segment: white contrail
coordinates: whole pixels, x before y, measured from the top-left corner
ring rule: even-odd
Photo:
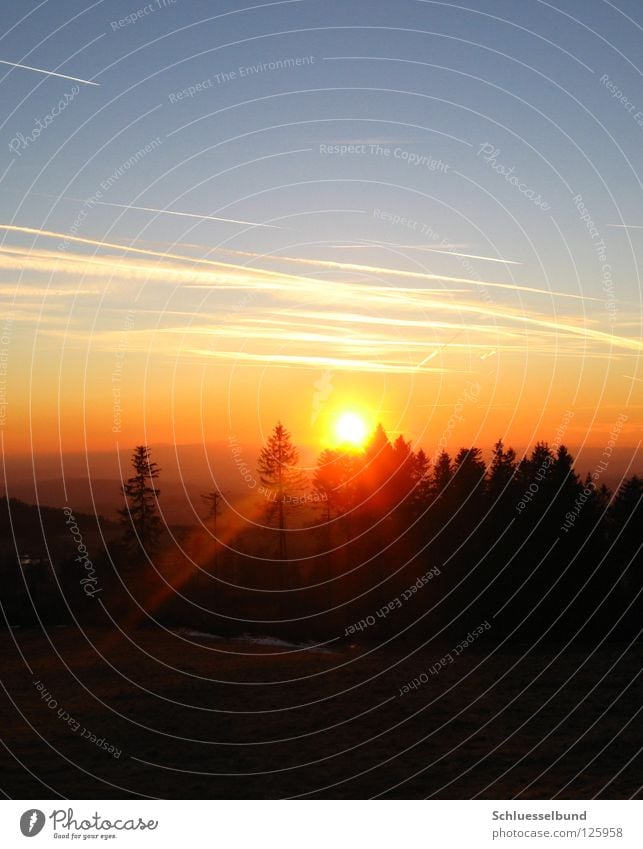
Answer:
[[[98,201],[91,199],[92,205],[100,205],[119,208],[151,212],[170,215],[237,224],[248,226],[276,229],[284,229],[276,225],[246,221],[229,218],[175,211],[165,209],[151,208],[122,203]],[[78,198],[62,195],[58,196],[44,193],[33,193],[42,197],[46,197],[59,200],[65,200],[85,203],[85,199]]]
[[[510,265],[522,265],[521,262],[504,259],[458,252],[449,247],[443,248],[435,247],[424,245],[402,244],[382,241],[372,242],[354,244],[334,245],[333,248],[368,248],[385,246],[390,247],[451,255],[456,257],[477,259],[483,261],[500,263]]]
[[[0,64],[7,65],[11,67],[29,70],[50,76],[58,77],[82,83],[87,85],[100,86],[100,84],[98,83],[67,75],[47,70],[37,68],[3,60],[0,60]]]
[[[608,224],[607,226],[611,228],[628,229],[643,229],[643,225],[621,224]]]
[[[388,267],[296,257],[291,257],[280,254],[265,255],[254,252],[229,249],[224,249],[227,254],[239,256],[244,256],[316,267],[320,269],[335,269],[343,271],[356,271],[371,274],[389,274],[400,277],[422,280],[433,280],[464,283],[473,286],[492,287],[510,290],[516,292],[534,293],[580,300],[598,301],[598,298],[515,284],[509,284],[471,278],[404,270]]]

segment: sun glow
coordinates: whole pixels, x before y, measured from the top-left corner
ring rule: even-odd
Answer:
[[[363,446],[367,439],[369,432],[367,425],[363,417],[357,413],[348,411],[339,415],[334,426],[335,437],[340,445],[348,445],[355,448],[359,448]]]

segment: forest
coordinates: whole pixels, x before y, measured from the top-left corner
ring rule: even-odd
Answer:
[[[0,525],[2,538],[0,595],[6,626],[54,626],[74,622],[130,628],[153,626],[188,628],[217,635],[250,634],[332,642],[362,642],[476,633],[495,641],[591,642],[634,639],[639,631],[643,569],[640,538],[642,478],[631,474],[613,493],[601,481],[601,464],[581,480],[567,447],[538,442],[527,456],[519,457],[499,440],[488,458],[476,447],[462,448],[452,456],[443,450],[430,457],[401,436],[392,442],[379,424],[363,450],[323,450],[312,473],[302,471],[297,448],[287,428],[277,423],[243,486],[255,491],[251,509],[240,518],[234,495],[214,489],[202,495],[202,523],[193,527],[173,527],[162,520],[162,475],[147,445],[136,446],[132,455],[132,475],[122,486],[123,505],[118,517],[105,518],[3,498]],[[25,560],[24,551],[40,552]]]

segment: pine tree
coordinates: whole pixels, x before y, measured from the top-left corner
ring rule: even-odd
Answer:
[[[358,501],[363,505],[366,514],[373,514],[379,517],[387,515],[395,501],[392,484],[396,466],[395,452],[382,425],[378,423],[371,437],[364,450],[358,483],[359,495]]]
[[[579,478],[574,469],[574,460],[572,456],[564,445],[560,445],[557,450],[555,459],[552,468],[552,481],[555,492],[555,496],[566,509],[566,502],[572,502],[581,490]]]
[[[445,496],[448,487],[453,475],[453,468],[451,459],[449,455],[446,451],[441,451],[435,463],[432,479],[432,493],[434,500]]]
[[[511,448],[505,450],[502,440],[498,440],[494,446],[492,459],[487,486],[487,491],[491,498],[493,503],[502,496],[507,496],[510,486],[510,482],[514,479],[516,471],[516,456],[515,451]]]
[[[207,506],[207,518],[212,521],[212,526],[214,542],[214,549],[213,566],[216,571],[218,564],[218,549],[219,547],[217,535],[217,519],[221,512],[221,503],[224,499],[223,493],[216,489],[205,494],[201,494],[201,498]]]
[[[159,538],[163,529],[163,524],[158,511],[158,498],[161,491],[154,486],[154,481],[159,477],[160,469],[150,458],[150,447],[139,444],[133,451],[131,463],[135,473],[121,488],[122,493],[128,501],[126,507],[119,511],[123,528],[123,542],[127,548],[133,551],[154,551],[158,545]]]
[[[474,447],[466,449],[460,449],[455,459],[455,472],[458,478],[473,485],[477,485],[484,476],[486,468],[482,456],[481,449]]]
[[[277,516],[279,535],[279,561],[285,561],[287,556],[286,532],[286,504],[292,499],[294,494],[304,488],[305,482],[304,476],[298,468],[299,453],[291,441],[291,435],[279,421],[260,454],[258,462],[258,470],[261,482],[268,489],[269,513]]]
[[[353,501],[353,493],[352,480],[355,474],[355,456],[344,452],[326,449],[319,456],[315,473],[312,482],[313,488],[323,501],[326,521],[330,522],[331,518],[341,516],[351,508]]]
[[[428,505],[430,498],[430,461],[423,450],[419,449],[412,457],[412,478],[414,487],[412,495],[413,515],[421,514]]]
[[[451,483],[452,506],[460,521],[467,525],[476,523],[481,509],[484,493],[483,485],[486,473],[486,466],[480,449],[473,447],[467,449],[463,448],[459,450],[454,462],[454,473]]]
[[[395,507],[403,503],[407,509],[410,505],[410,496],[413,491],[416,482],[414,477],[415,469],[415,456],[411,449],[411,444],[400,434],[393,444],[393,460],[394,472],[391,481],[392,496]]]

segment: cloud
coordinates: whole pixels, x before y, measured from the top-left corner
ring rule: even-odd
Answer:
[[[530,287],[411,272],[399,269],[289,257],[271,257],[322,274],[323,278],[188,256],[11,225],[0,225],[5,232],[61,240],[58,250],[10,246],[0,247],[0,268],[56,276],[51,289],[40,285],[25,289],[34,297],[47,293],[76,294],[68,278],[77,277],[84,294],[101,294],[100,311],[85,315],[83,304],[75,305],[74,328],[44,328],[41,333],[64,339],[66,345],[82,345],[97,351],[113,350],[124,330],[114,327],[114,314],[123,309],[124,296],[131,310],[131,281],[142,283],[136,302],[137,325],[127,330],[128,350],[173,357],[212,358],[248,365],[283,365],[310,368],[322,367],[376,372],[409,373],[419,368],[443,372],[444,355],[452,356],[448,371],[469,371],[473,360],[490,357],[491,353],[613,358],[615,354],[642,352],[642,339],[601,330],[596,318],[540,310],[522,305],[495,304],[478,298],[477,286],[498,286],[516,291],[543,294],[571,298],[570,308],[583,298]],[[457,289],[379,283],[382,276],[461,283]],[[347,272],[371,275],[378,282],[336,280],[337,274]],[[244,292],[232,305],[222,302],[221,293]],[[95,247],[95,255],[69,250],[72,245]],[[258,254],[238,251],[231,254],[266,261]],[[175,309],[171,299],[180,297],[180,309]],[[157,287],[166,284],[172,288],[160,294]],[[426,366],[442,355],[434,370]],[[97,287],[96,282],[107,280],[110,286]]]
[[[599,299],[590,298],[577,294],[521,285],[513,283],[504,283],[493,281],[425,272],[410,271],[383,266],[377,266],[344,262],[277,255],[268,256],[249,252],[227,250],[226,253],[238,256],[243,256],[283,262],[321,269],[329,269],[341,271],[357,271],[374,276],[389,275],[397,277],[420,280],[442,281],[448,283],[467,284],[472,287],[497,288],[522,293],[540,294],[550,297],[566,298],[584,301],[594,301]]]

